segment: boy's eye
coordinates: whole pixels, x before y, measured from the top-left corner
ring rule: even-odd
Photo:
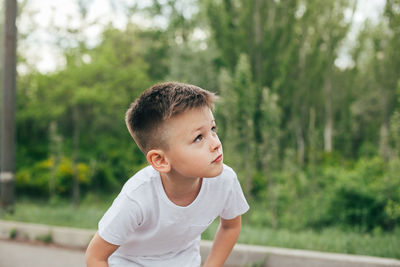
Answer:
[[[203,138],[203,136],[202,135],[198,135],[194,140],[194,142],[198,142],[202,140]]]
[[[217,128],[218,127],[214,126],[210,129],[212,130],[210,131],[217,132]]]

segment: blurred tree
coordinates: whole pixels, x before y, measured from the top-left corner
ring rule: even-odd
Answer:
[[[322,36],[323,40],[321,52],[325,55],[324,62],[324,72],[323,90],[325,111],[324,140],[324,150],[327,152],[332,152],[333,148],[334,120],[334,109],[340,108],[340,106],[334,106],[342,103],[334,103],[335,98],[333,97],[334,89],[338,91],[342,88],[333,88],[333,79],[334,63],[337,57],[338,49],[340,48],[342,40],[345,38],[350,28],[352,18],[347,23],[344,17],[346,9],[350,8],[352,9],[351,13],[353,16],[356,5],[356,1],[332,1],[327,8],[322,10],[327,11],[326,15],[319,14],[320,20],[318,23],[321,31],[325,30]]]
[[[138,49],[143,55],[143,59],[146,63],[147,67],[147,75],[151,81],[160,81],[164,80],[166,75],[170,72],[171,65],[170,61],[170,51],[169,47],[168,38],[164,31],[161,29],[147,29],[143,30],[137,31],[137,39],[140,40]]]
[[[235,67],[241,53],[249,54],[254,83],[257,84],[255,91],[257,101],[255,105],[254,122],[254,139],[257,145],[262,144],[262,132],[259,126],[263,119],[261,110],[263,103],[262,87],[266,86],[279,94],[280,104],[284,110],[282,122],[286,130],[284,134],[285,140],[284,145],[289,145],[293,135],[297,144],[298,160],[301,164],[305,161],[306,141],[310,108],[314,109],[319,116],[314,119],[318,127],[320,122],[324,123],[325,151],[333,151],[333,136],[334,108],[338,109],[337,104],[333,103],[332,91],[338,88],[332,88],[332,77],[334,69],[334,62],[337,57],[338,50],[350,27],[351,18],[347,19],[343,15],[350,10],[350,14],[354,13],[355,1],[330,1],[326,2],[314,1],[236,1],[227,0],[218,2],[204,0],[214,39],[219,49],[222,64],[232,71]],[[257,166],[262,166],[260,161]]]
[[[396,157],[400,158],[400,108],[397,108],[393,113],[391,117],[390,124],[390,130],[391,138],[393,143],[393,147],[391,155],[392,157]],[[397,100],[400,104],[400,81],[398,82],[397,91]]]
[[[376,82],[374,78],[374,72],[372,60],[375,54],[372,42],[372,36],[374,33],[373,27],[368,21],[360,32],[356,44],[353,49],[352,53],[352,57],[354,61],[354,67],[351,71],[353,81],[351,83],[351,96],[350,109],[352,144],[353,155],[357,157],[361,154],[365,156],[375,155],[378,147],[369,145],[376,143],[379,138],[379,120],[376,119],[379,117],[379,92],[376,88]],[[372,149],[373,151],[367,151]]]
[[[263,192],[267,192],[264,201],[266,201],[271,211],[271,225],[275,228],[278,224],[278,205],[277,200],[279,196],[279,192],[277,192],[277,182],[274,176],[279,169],[280,165],[279,160],[279,148],[281,133],[281,129],[280,129],[282,113],[278,103],[279,101],[277,93],[273,93],[267,88],[263,88],[263,103],[261,111],[263,120],[260,123],[260,127],[262,134],[263,143],[259,145],[258,153],[254,157],[261,157],[262,168],[258,169],[255,169],[258,174],[259,180],[264,180],[260,184],[265,184],[267,188],[253,188],[253,194],[258,195],[256,190]]]
[[[390,128],[391,134],[393,141],[394,145],[393,146],[393,153],[395,157],[400,157],[400,111],[398,110],[396,110],[393,114],[391,118],[390,124]]]
[[[56,195],[56,175],[57,169],[61,161],[63,155],[62,148],[62,137],[61,137],[58,132],[57,125],[54,121],[50,123],[49,130],[49,151],[51,163],[52,163],[50,176],[49,179],[49,195],[50,199],[54,198]]]
[[[380,144],[375,150],[379,151],[380,155],[386,159],[390,158],[390,131],[389,127],[391,114],[399,104],[395,96],[395,93],[399,78],[396,69],[400,68],[400,55],[398,51],[398,47],[400,43],[397,32],[399,32],[398,11],[399,4],[394,1],[386,1],[384,17],[377,25],[366,24],[359,37],[358,47],[355,50],[356,66],[357,72],[354,85],[354,101],[352,105],[354,132],[355,146],[361,146],[362,153],[366,153],[365,149],[369,143],[369,147],[374,147],[376,142]]]
[[[49,141],[49,127],[56,123],[58,131],[62,138],[64,154],[71,156],[79,149],[79,154],[75,154],[75,162],[100,162],[100,165],[92,163],[99,168],[93,172],[99,175],[106,175],[100,185],[109,186],[116,185],[113,181],[117,177],[127,177],[127,172],[134,164],[141,164],[140,153],[132,141],[124,126],[124,114],[130,103],[142,90],[151,84],[147,75],[147,65],[138,49],[140,43],[137,39],[137,35],[134,26],[130,24],[124,32],[111,28],[105,30],[100,44],[93,48],[80,47],[68,49],[65,54],[66,60],[66,68],[49,74],[32,73],[21,78],[21,83],[19,93],[24,96],[18,107],[18,126],[20,130],[19,140],[24,148],[31,145],[28,157],[36,160],[46,158],[48,153],[48,147],[42,145]],[[107,168],[114,164],[113,169],[103,174],[98,173],[103,167]]]
[[[254,105],[255,110],[251,118],[254,124],[253,131],[253,137],[256,151],[263,141],[260,126],[263,120],[262,116],[261,107],[263,104],[263,98],[262,88],[267,85],[274,93],[285,79],[279,77],[282,72],[289,73],[292,67],[293,55],[297,49],[293,49],[296,44],[292,41],[295,39],[294,30],[295,13],[297,5],[295,1],[284,2],[268,1],[233,1],[228,0],[219,2],[211,1],[203,1],[206,7],[210,25],[214,39],[218,48],[220,57],[219,63],[231,72],[235,69],[241,53],[248,54],[250,63],[253,80],[255,87],[254,91],[256,101]],[[256,158],[256,165],[259,169],[262,165],[260,158]]]
[[[170,58],[169,72],[165,77],[165,79],[185,82],[193,84],[214,92],[218,90],[217,85],[217,77],[218,73],[214,65],[214,61],[216,57],[215,49],[208,47],[201,49],[198,44],[197,44],[192,41],[187,43],[174,45],[169,48]]]
[[[400,68],[400,53],[399,49],[400,45],[400,0],[387,0],[386,2],[384,14],[387,21],[388,28],[383,39],[375,39],[374,42],[377,54],[375,63],[377,68],[375,72],[376,78],[380,88],[380,92],[381,114],[382,118],[380,132],[380,154],[386,159],[388,159],[390,155],[389,140],[389,126],[390,116],[393,112],[396,102],[396,89],[400,80],[398,71]]]
[[[4,10],[3,12],[4,7],[3,0],[0,5],[0,43],[2,44],[0,48],[0,62],[3,62],[3,46],[4,48],[3,44],[3,40],[4,36],[3,37],[4,31]],[[0,79],[0,84],[4,84],[2,83],[3,77],[3,71],[2,69],[3,67],[1,63],[0,68],[0,74],[1,72]],[[1,102],[1,96],[0,98],[0,104]],[[1,116],[1,112],[0,114]]]
[[[191,83],[213,91],[217,90],[217,78],[218,74],[215,68],[214,62],[217,56],[213,43],[209,37],[204,11],[197,1],[175,1],[158,1],[154,0],[150,6],[146,8],[147,13],[153,18],[166,22],[156,26],[160,31],[164,46],[163,50],[167,56],[162,58],[154,58],[155,62],[161,63],[165,63],[165,73],[160,78]]]
[[[252,142],[253,124],[252,118],[254,113],[254,106],[255,102],[254,93],[254,85],[252,81],[252,77],[248,55],[242,54],[239,60],[233,77],[226,71],[221,72],[219,80],[219,84],[221,92],[222,102],[218,108],[223,122],[222,124],[225,128],[221,137],[224,141],[224,149],[226,150],[227,160],[234,166],[240,177],[244,177],[244,189],[247,197],[251,198],[252,179],[254,167],[254,143]]]
[[[254,167],[252,163],[254,159],[254,142],[252,142],[253,136],[254,123],[252,119],[254,113],[255,101],[256,100],[254,95],[255,87],[253,83],[251,69],[249,59],[247,55],[241,54],[234,73],[232,91],[228,92],[235,95],[234,98],[237,101],[231,109],[235,112],[230,115],[229,122],[233,126],[231,130],[234,134],[234,139],[235,149],[233,153],[240,157],[236,160],[236,164],[238,171],[242,171],[245,181],[245,189],[249,198],[251,197],[252,179]],[[229,97],[227,94],[225,97]]]
[[[123,115],[128,105],[143,89],[156,82],[167,79],[193,83],[218,92],[222,97],[216,108],[218,133],[223,142],[226,162],[235,169],[253,206],[262,208],[249,214],[249,221],[256,224],[297,229],[310,226],[321,227],[340,224],[370,230],[376,226],[391,229],[399,222],[398,173],[398,121],[400,105],[394,89],[399,86],[398,75],[398,0],[387,0],[384,14],[376,25],[366,23],[355,43],[343,43],[351,23],[355,1],[319,1],[229,0],[153,1],[143,10],[127,2],[109,1],[126,16],[127,26],[120,30],[106,25],[98,43],[88,42],[84,29],[99,22],[84,17],[91,2],[76,1],[82,15],[77,26],[69,22],[61,28],[51,28],[66,65],[51,73],[39,73],[30,68],[19,77],[18,126],[19,186],[28,192],[42,194],[61,193],[64,197],[72,193],[73,166],[82,189],[109,191],[119,188],[127,174],[147,164],[125,129]],[[334,65],[342,45],[351,46],[351,63],[344,69]],[[142,14],[150,15],[139,26],[133,23],[135,14]],[[386,161],[376,156],[379,152],[390,160]]]

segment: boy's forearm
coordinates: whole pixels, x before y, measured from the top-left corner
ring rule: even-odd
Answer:
[[[106,261],[87,261],[86,264],[87,267],[108,267],[108,262]]]
[[[224,227],[220,224],[215,237],[210,253],[203,267],[218,267],[222,266],[228,257],[232,250],[237,240],[240,233],[241,225],[239,221],[239,224],[232,227]],[[239,219],[240,221],[240,216]]]
[[[89,267],[108,267],[108,258],[119,246],[111,244],[102,239],[98,233],[96,233],[93,238],[89,244],[85,255],[86,261],[86,266]]]

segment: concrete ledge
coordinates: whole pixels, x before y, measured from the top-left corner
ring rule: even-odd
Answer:
[[[345,254],[320,252],[303,250],[290,249],[260,246],[237,244],[234,248],[234,250],[226,262],[230,266],[245,266],[251,264],[255,264],[255,266],[274,267],[358,267],[387,267],[391,266],[396,267],[400,267],[400,261],[395,259]]]
[[[0,220],[0,239],[10,239],[15,238],[32,241],[37,241],[51,242],[55,244],[64,246],[80,248],[86,248],[96,231],[94,230],[80,229],[65,227],[50,226],[37,224],[16,222],[12,221],[8,221]]]
[[[301,250],[237,244],[228,259],[225,265],[231,267],[247,266],[280,267],[379,267],[400,267],[400,260],[385,258],[320,252]],[[16,238],[28,240],[33,240],[50,241],[55,244],[71,247],[82,248],[86,248],[89,242],[96,231],[94,230],[60,227],[18,222],[0,220],[0,239],[5,239]],[[202,259],[206,258],[212,246],[212,241],[201,241],[201,253]]]

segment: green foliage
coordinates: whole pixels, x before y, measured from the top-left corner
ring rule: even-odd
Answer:
[[[71,159],[64,157],[60,161],[56,166],[53,159],[49,159],[37,162],[31,167],[21,168],[16,175],[16,180],[17,190],[22,193],[39,196],[50,196],[50,184],[54,182],[54,189],[56,194],[62,196],[70,195],[72,188],[74,171]],[[80,185],[87,188],[92,182],[90,166],[84,163],[77,163],[77,174]]]
[[[328,211],[331,216],[330,220],[340,224],[359,227],[363,230],[371,230],[375,227],[379,226],[382,227],[384,223],[384,215],[385,199],[381,198],[384,192],[379,192],[381,188],[378,188],[378,179],[381,179],[382,173],[381,166],[383,162],[363,161],[357,164],[354,170],[341,176],[335,187],[332,191],[333,196]]]
[[[44,243],[47,244],[53,243],[53,238],[51,233],[47,233],[49,234],[40,235],[36,237],[36,241],[39,241]]]
[[[233,75],[226,71],[222,72],[219,78],[220,92],[222,98],[224,99],[217,110],[217,118],[222,120],[222,126],[224,129],[221,138],[223,142],[227,161],[235,166],[240,178],[243,182],[246,195],[250,198],[250,193],[252,186],[252,178],[254,174],[253,157],[254,143],[248,141],[253,139],[254,129],[253,119],[254,114],[255,98],[254,92],[255,86],[252,81],[252,77],[248,55],[241,54]]]
[[[396,110],[393,114],[391,118],[390,125],[391,135],[393,142],[393,150],[394,156],[399,157],[400,157],[400,111]]]
[[[72,195],[74,177],[78,178],[83,197],[87,194],[116,192],[131,175],[146,164],[145,158],[133,142],[124,124],[124,114],[130,102],[151,84],[170,79],[193,83],[218,93],[222,98],[215,108],[219,137],[223,140],[225,161],[236,170],[252,209],[245,218],[251,225],[298,230],[312,227],[321,231],[328,226],[369,232],[394,231],[400,222],[399,162],[400,154],[400,84],[398,74],[400,60],[399,15],[398,0],[388,0],[378,23],[366,23],[354,43],[344,42],[350,27],[355,1],[243,1],[154,1],[147,14],[165,21],[164,26],[143,27],[129,22],[123,30],[110,25],[104,26],[100,41],[95,45],[88,45],[81,29],[64,28],[70,39],[59,43],[66,65],[48,74],[31,70],[18,76],[17,131],[17,193],[56,199]],[[350,50],[350,64],[344,67],[337,64],[339,51]],[[354,252],[357,246],[346,239],[347,252]],[[87,15],[82,5],[82,19]],[[82,29],[89,24],[82,22]],[[327,150],[329,142],[334,146]]]
[[[203,88],[207,88],[212,91],[216,91],[217,87],[216,83],[218,74],[213,64],[216,57],[215,49],[209,47],[203,48],[197,47],[199,46],[196,41],[194,44],[190,42],[181,44],[177,43],[169,48],[170,59],[169,62],[169,70],[164,80],[168,80],[179,81],[194,84]],[[196,75],[192,74],[196,73]]]
[[[394,258],[400,258],[400,253],[398,249],[400,238],[400,229],[398,228],[391,232],[385,232],[377,230],[370,233],[362,233],[355,231],[349,231],[341,229],[338,227],[329,227],[322,230],[316,230],[308,229],[295,231],[286,229],[279,229],[243,224],[238,242],[242,243],[267,246],[320,251],[374,256]],[[203,239],[213,240],[219,222],[216,219],[211,225],[202,235]]]
[[[355,229],[359,231],[372,231],[377,228],[385,230],[392,230],[400,223],[399,210],[400,199],[399,160],[394,159],[387,163],[379,157],[363,158],[348,167],[336,164],[326,167],[319,168],[313,176],[306,172],[293,168],[287,167],[285,171],[273,174],[268,190],[258,192],[258,199],[266,199],[270,201],[262,203],[258,200],[254,204],[254,211],[250,216],[250,220],[253,225],[260,225],[272,227],[282,227],[296,230],[311,227],[318,229],[334,225],[349,229]]]
[[[13,240],[17,238],[18,234],[18,233],[17,229],[14,228],[10,230],[9,235],[9,239]]]
[[[59,197],[55,197],[50,201],[38,199],[36,196],[31,198],[19,198],[16,207],[14,214],[1,214],[0,218],[6,220],[18,221],[51,225],[81,228],[92,229],[96,229],[98,222],[111,204],[115,194],[104,195],[96,194],[96,195],[89,193],[83,198],[79,207],[75,207],[66,199]]]
[[[70,194],[73,183],[71,176],[77,177],[83,190],[91,189],[105,191],[115,191],[144,161],[142,154],[133,142],[125,126],[124,114],[130,103],[140,92],[150,84],[147,72],[147,65],[140,53],[141,43],[137,41],[137,30],[131,25],[124,31],[108,28],[104,30],[102,43],[90,49],[82,46],[65,50],[66,67],[56,72],[47,74],[33,73],[20,77],[18,95],[19,100],[17,109],[18,144],[17,159],[19,168],[17,176],[19,190],[23,193],[37,193],[41,195]]]

